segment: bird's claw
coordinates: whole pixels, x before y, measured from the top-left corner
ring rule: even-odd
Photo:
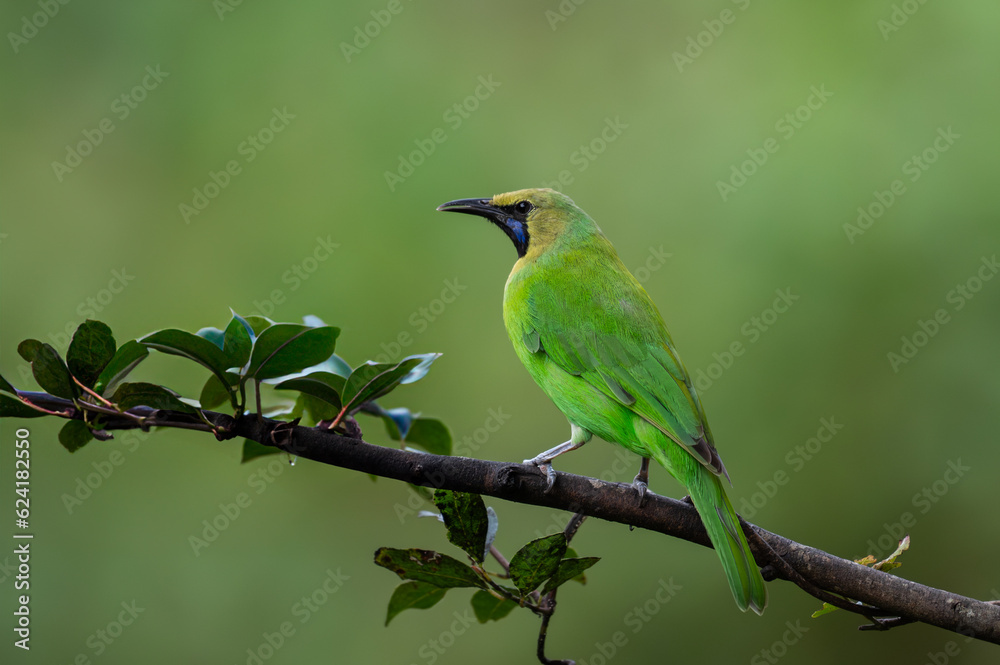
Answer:
[[[551,491],[556,481],[556,473],[553,467],[549,461],[540,460],[536,458],[524,460],[523,464],[530,464],[535,466],[545,473],[547,480],[547,485],[545,490],[545,494]]]
[[[633,480],[632,487],[638,492],[639,502],[640,509],[644,504],[649,485],[638,477],[638,476]]]

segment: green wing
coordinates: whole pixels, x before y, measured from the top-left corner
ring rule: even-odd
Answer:
[[[662,318],[644,289],[613,254],[591,253],[588,257],[581,252],[567,259],[561,266],[547,266],[545,279],[531,279],[522,286],[526,318],[522,325],[522,343],[533,353],[543,353],[566,372],[580,377],[649,422],[716,473],[728,475],[713,445],[703,408],[687,373],[676,353]]]

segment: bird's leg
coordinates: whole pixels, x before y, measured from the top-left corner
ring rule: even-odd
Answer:
[[[639,495],[639,506],[642,507],[648,487],[648,479],[650,459],[649,457],[643,457],[640,470],[634,479],[632,485],[637,491]]]
[[[571,423],[571,439],[540,454],[531,459],[527,459],[522,463],[535,465],[547,475],[547,491],[551,490],[555,482],[556,476],[551,462],[555,457],[576,449],[588,442],[592,436],[590,432]]]

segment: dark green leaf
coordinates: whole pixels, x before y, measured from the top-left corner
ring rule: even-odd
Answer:
[[[434,492],[434,503],[438,506],[446,527],[449,542],[463,550],[477,562],[483,562],[486,554],[486,540],[488,528],[488,518],[485,504],[479,495],[439,489]]]
[[[398,585],[389,601],[385,625],[388,625],[392,618],[407,609],[427,609],[438,603],[444,596],[447,590],[425,582],[409,581]]]
[[[252,329],[246,321],[234,313],[233,317],[225,330],[224,337],[223,350],[231,363],[230,367],[242,370],[249,360],[253,342],[251,337]]]
[[[18,351],[23,358],[31,363],[34,377],[43,390],[53,395],[69,399],[74,399],[78,396],[79,391],[66,364],[56,351],[51,345],[28,339],[20,343]]]
[[[117,349],[114,355],[104,368],[94,385],[94,391],[103,396],[110,394],[125,377],[143,360],[148,356],[149,352],[145,346],[134,340],[130,340]]]
[[[0,394],[0,418],[32,418],[45,416],[46,414],[28,406],[20,400],[5,394]]]
[[[33,362],[35,356],[42,347],[42,342],[32,339],[25,339],[18,345],[17,349],[20,356],[26,361],[30,363]]]
[[[75,331],[67,352],[67,365],[72,374],[83,384],[89,388],[93,388],[96,381],[115,354],[117,344],[109,327],[100,321],[86,320]]]
[[[176,329],[165,329],[146,336],[137,341],[142,344],[168,354],[175,355],[188,358],[205,366],[218,376],[222,381],[226,381],[226,371],[229,366],[229,360],[221,347],[203,337],[184,331]]]
[[[334,354],[326,361],[329,365],[329,371],[345,378],[345,379],[349,377],[352,371],[350,365],[339,356]]]
[[[264,456],[283,452],[279,448],[271,446],[266,446],[250,439],[244,439],[242,452],[241,463],[245,463],[253,459]]]
[[[213,373],[209,376],[200,393],[199,402],[202,408],[207,409],[213,409],[229,401],[234,408],[236,407],[235,396],[229,387],[224,385],[217,375]],[[239,380],[238,376],[231,372],[227,372],[231,385]]]
[[[418,549],[399,549],[383,547],[375,552],[375,563],[394,572],[402,578],[425,582],[442,588],[463,587],[485,587],[484,581],[471,567],[449,556],[434,551]]]
[[[420,377],[427,372],[427,366],[442,354],[425,354],[405,358],[397,363],[367,363],[354,369],[347,381],[342,396],[345,407],[350,412],[365,402],[383,396],[401,384],[407,382],[407,378],[418,373]]]
[[[506,598],[498,598],[488,591],[484,590],[479,590],[472,596],[471,603],[477,619],[480,623],[485,623],[490,620],[498,621],[509,614],[518,604]]]
[[[523,547],[511,558],[509,570],[512,582],[524,594],[536,589],[539,585],[555,573],[567,547],[567,542],[564,534],[558,533],[553,535],[537,539],[530,542]]]
[[[7,392],[13,395],[17,395],[17,390],[2,376],[0,376],[0,390]]]
[[[278,377],[297,372],[328,359],[333,354],[340,329],[331,327],[312,328],[303,325],[282,323],[272,325],[261,333],[254,342],[248,369],[245,375],[258,381]]]
[[[297,378],[286,380],[276,385],[274,389],[283,390],[297,390],[329,403],[339,412],[342,407],[340,394],[345,384],[345,379],[338,375],[328,372],[319,371]]]
[[[60,443],[71,453],[81,448],[94,438],[91,431],[83,421],[77,420],[70,420],[61,429],[58,436]]]
[[[340,411],[329,403],[304,393],[300,393],[296,402],[297,406],[301,406],[303,413],[308,417],[304,419],[304,423],[308,425],[314,425],[320,421],[329,420],[333,420]]]
[[[273,325],[275,325],[275,322],[268,318],[263,316],[250,315],[245,317],[244,319],[251,327],[254,333],[254,337],[259,336],[264,330]]]
[[[421,448],[432,454],[450,455],[452,451],[452,438],[449,430],[443,422],[437,419],[427,418],[417,418],[412,424],[409,432],[405,439],[407,443]]]
[[[196,409],[182,401],[176,393],[162,386],[141,382],[121,383],[110,400],[120,408],[126,410],[138,406],[147,406],[154,409],[174,410],[189,413],[195,413]]]
[[[583,571],[591,567],[599,561],[599,557],[587,557],[585,558],[567,558],[559,562],[557,570],[546,583],[543,589],[544,594],[560,586],[565,583],[582,575]]]

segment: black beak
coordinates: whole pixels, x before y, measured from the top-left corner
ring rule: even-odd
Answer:
[[[510,239],[514,245],[519,257],[524,257],[528,247],[529,237],[526,221],[507,210],[494,206],[491,199],[461,199],[445,203],[437,207],[437,211],[444,211],[459,212],[483,217],[499,227]]]
[[[448,211],[465,213],[484,217],[498,223],[502,223],[504,215],[503,212],[492,206],[491,199],[461,199],[445,203],[437,207],[437,211]]]

